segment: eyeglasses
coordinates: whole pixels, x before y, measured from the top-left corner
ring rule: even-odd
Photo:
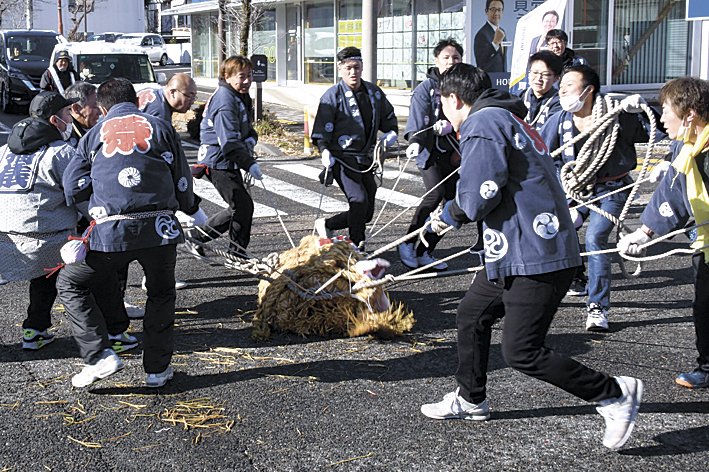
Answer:
[[[197,97],[197,92],[189,94],[182,91],[183,90],[176,89],[177,91],[187,98],[191,100],[195,100]]]
[[[554,46],[559,47],[563,45],[564,43],[563,41],[555,40],[551,40],[553,41],[548,41],[547,44],[549,46]]]
[[[532,78],[536,77],[540,77],[544,80],[548,80],[556,76],[555,75],[554,73],[544,72],[530,71],[528,75]]]
[[[503,12],[503,8],[501,8],[491,7],[490,9],[489,7],[487,11],[494,13],[501,13]]]

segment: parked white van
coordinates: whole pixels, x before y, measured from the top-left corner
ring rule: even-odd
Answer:
[[[52,63],[54,63],[58,52],[62,50],[67,50],[72,59],[73,66],[83,81],[98,85],[108,79],[116,77],[122,77],[131,81],[137,91],[147,88],[156,88],[166,82],[166,76],[163,72],[155,73],[148,57],[141,48],[128,45],[114,44],[102,42],[79,42],[56,45],[52,54]]]

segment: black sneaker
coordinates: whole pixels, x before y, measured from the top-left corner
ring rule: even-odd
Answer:
[[[586,278],[575,277],[572,282],[567,292],[567,296],[585,296],[588,294],[587,287]]]

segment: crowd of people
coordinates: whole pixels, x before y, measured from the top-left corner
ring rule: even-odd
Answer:
[[[545,347],[545,338],[560,303],[566,295],[587,296],[585,328],[591,331],[607,331],[611,304],[610,234],[616,223],[600,213],[582,208],[572,215],[572,201],[562,188],[560,167],[576,160],[597,120],[619,106],[614,128],[618,135],[606,159],[590,176],[585,197],[616,218],[630,195],[631,172],[637,165],[634,143],[647,142],[649,125],[639,96],[630,96],[615,105],[602,94],[598,73],[566,47],[567,37],[550,19],[548,31],[528,60],[529,88],[518,95],[494,89],[485,68],[463,63],[463,47],[453,39],[443,39],[433,48],[434,65],[414,91],[404,137],[407,158],[415,161],[427,191],[414,213],[398,255],[407,268],[448,269],[432,253],[444,233],[475,221],[485,264],[457,308],[458,357],[457,388],[438,402],[421,406],[421,412],[429,418],[483,420],[491,417],[486,392],[488,360],[493,323],[505,316],[501,351],[509,366],[595,404],[606,421],[603,445],[614,450],[622,446],[630,436],[643,394],[641,379],[603,374]],[[0,154],[3,190],[0,200],[13,214],[0,220],[0,274],[3,282],[29,280],[29,305],[23,327],[23,348],[37,350],[52,342],[50,308],[57,297],[64,304],[85,368],[71,378],[74,387],[85,387],[124,368],[118,353],[137,347],[138,339],[127,331],[131,317],[144,317],[143,362],[148,387],[162,387],[174,376],[171,364],[174,340],[176,245],[185,241],[182,226],[193,228],[189,237],[198,244],[228,234],[230,254],[247,258],[254,208],[242,171],[259,181],[264,174],[253,153],[258,139],[249,95],[253,66],[245,56],[231,56],[220,65],[218,86],[207,101],[201,124],[197,167],[190,169],[171,121],[171,113],[188,111],[198,94],[194,80],[178,73],[161,89],[136,92],[128,79],[113,78],[96,87],[73,79],[62,52],[46,74],[54,89],[37,94],[29,106],[29,117],[16,124]],[[642,216],[642,227],[620,238],[619,252],[638,255],[654,235],[663,235],[696,221],[694,322],[697,335],[698,367],[677,377],[677,384],[691,388],[709,387],[709,295],[699,288],[707,283],[709,154],[709,83],[687,76],[669,81],[661,90],[662,122],[670,139],[675,140],[673,156],[653,174],[659,185]],[[336,182],[348,201],[348,211],[314,221],[315,230],[324,239],[343,229],[356,247],[365,251],[365,229],[375,213],[377,151],[397,145],[399,129],[393,107],[380,87],[362,79],[362,55],[358,48],[346,47],[336,55],[340,81],[322,94],[311,136],[322,157],[322,186]],[[228,206],[207,218],[193,192],[193,178],[207,177]],[[137,260],[145,273],[146,302],[144,313],[124,298],[129,263]],[[587,277],[581,259],[578,229],[588,221],[583,240],[589,255]],[[505,5],[501,0],[488,1],[489,22],[494,24]],[[45,276],[43,269],[54,266],[60,257],[67,263]],[[505,33],[497,31],[483,40],[499,43]],[[484,54],[505,57],[500,44]],[[189,249],[202,256],[200,244]],[[564,147],[554,159],[549,151]],[[415,243],[421,231],[426,243]]]

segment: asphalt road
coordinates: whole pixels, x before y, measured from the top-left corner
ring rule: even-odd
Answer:
[[[634,375],[646,381],[645,398],[634,434],[621,452],[606,451],[601,444],[603,421],[592,406],[555,388],[507,369],[499,353],[500,325],[494,329],[489,378],[490,422],[434,421],[419,414],[420,404],[436,400],[453,388],[456,359],[455,309],[472,276],[458,276],[392,286],[389,295],[413,309],[417,322],[412,332],[395,340],[323,338],[278,334],[266,343],[250,339],[250,312],[256,308],[256,281],[252,277],[180,254],[176,274],[191,286],[178,292],[175,378],[159,392],[145,389],[139,349],[123,356],[127,369],[87,389],[71,389],[70,377],[82,367],[62,308],[55,307],[54,328],[58,340],[36,353],[20,349],[21,325],[27,305],[27,283],[0,286],[0,376],[4,383],[0,395],[0,470],[236,470],[446,471],[451,470],[650,470],[703,469],[709,458],[709,391],[690,391],[673,385],[675,373],[692,367],[696,356],[690,312],[692,292],[688,257],[672,257],[645,264],[640,278],[622,279],[616,264],[610,333],[592,335],[584,330],[584,299],[567,297],[552,325],[548,345],[583,362],[616,375]],[[256,219],[250,249],[257,257],[290,247],[283,228],[268,208],[277,208],[294,240],[310,233],[317,210],[303,202],[320,187],[313,180],[294,173],[292,165],[318,166],[314,161],[274,158],[262,160],[266,189],[252,189],[265,214]],[[380,221],[395,221],[368,245],[373,249],[402,235],[408,223],[407,217],[393,220],[402,208],[390,202]],[[472,244],[475,229],[467,227],[443,239],[438,256],[449,255]],[[139,267],[131,266],[128,294],[138,305],[145,302]],[[423,188],[416,178],[407,178],[396,188],[406,195],[421,195]],[[197,415],[205,427],[195,428],[172,422],[181,413]],[[405,272],[392,250],[384,256],[393,262],[392,273]],[[473,259],[455,259],[451,269],[475,265]],[[283,181],[299,188],[298,199],[284,192]],[[657,246],[655,253],[685,244],[681,240]],[[141,339],[142,321],[132,321],[131,330]],[[331,187],[326,196],[342,201],[340,192]],[[387,173],[383,188],[391,188],[395,174]],[[211,213],[219,207],[207,198],[205,209]]]

